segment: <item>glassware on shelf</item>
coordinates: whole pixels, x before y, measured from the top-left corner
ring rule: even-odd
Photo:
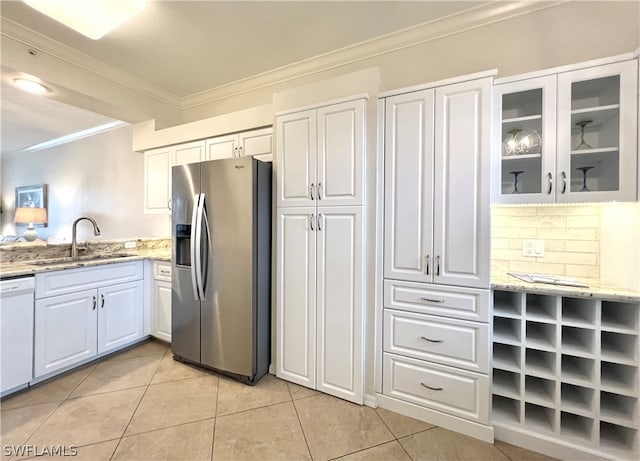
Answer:
[[[517,141],[517,135],[523,130],[519,129],[511,129],[508,133],[503,142],[502,146],[502,150],[503,156],[507,156],[518,155],[520,147]]]
[[[529,155],[537,154],[541,153],[541,137],[539,133],[535,130],[524,130],[516,135],[516,142],[518,146],[518,153],[521,155]]]
[[[516,194],[521,192],[518,190],[518,176],[524,172],[525,171],[511,171],[510,174],[514,175],[514,191],[513,189],[512,193]]]
[[[580,188],[580,192],[589,191],[591,190],[589,188],[588,190],[586,179],[587,181],[587,172],[595,167],[592,166],[586,166],[577,168],[576,169],[583,172],[583,185],[581,189]]]
[[[581,128],[581,132],[580,143],[573,149],[576,150],[593,149],[593,147],[587,143],[586,143],[584,139],[584,135],[585,127],[593,122],[592,120],[582,120],[584,121],[577,122],[575,125]]]

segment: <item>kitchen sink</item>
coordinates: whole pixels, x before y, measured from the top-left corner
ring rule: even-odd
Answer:
[[[26,262],[26,264],[40,266],[60,265],[76,263],[84,263],[117,259],[127,257],[136,256],[128,253],[109,253],[111,254],[90,255],[84,256],[74,259],[70,257],[58,258],[43,260]]]

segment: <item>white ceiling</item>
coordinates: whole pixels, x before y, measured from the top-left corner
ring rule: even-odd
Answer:
[[[433,20],[488,3],[484,1],[169,1],[151,1],[143,12],[100,40],[91,40],[45,16],[16,0],[1,0],[0,11],[3,21],[8,20],[117,69],[143,84],[179,98],[190,96],[265,72]],[[3,82],[1,99],[2,119],[2,153],[10,152],[107,122],[111,119],[49,99],[27,95],[9,87]]]
[[[112,66],[179,97],[184,97],[386,34],[464,10],[487,2],[466,1],[150,1],[144,11],[100,40],[91,40],[32,9],[20,1],[2,1],[2,17],[18,23]]]

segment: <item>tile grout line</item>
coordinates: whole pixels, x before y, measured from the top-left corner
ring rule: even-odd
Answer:
[[[494,440],[493,447],[495,448],[505,456],[506,456],[508,460],[513,461],[513,459],[505,452],[496,445]]]
[[[220,390],[220,386],[221,382],[219,376],[218,379],[216,390],[216,406],[214,414],[213,435],[212,440],[211,451],[210,460],[213,461],[213,457],[215,444],[215,437],[217,421],[218,417],[217,416],[219,398]]]
[[[109,460],[112,461],[124,437],[129,426],[135,415],[149,388],[151,381],[155,375],[162,362],[162,358],[161,357],[154,371],[150,378],[149,382],[146,386],[144,391],[133,412],[132,413],[130,418],[118,441],[118,442]]]
[[[74,386],[63,400],[58,402],[56,406],[43,420],[31,433],[28,437],[27,436],[22,444],[25,445],[35,434],[50,418],[62,405],[62,404],[66,402],[73,391],[83,382],[87,379],[90,374],[96,369],[95,365],[92,370],[81,380],[79,382],[76,386]],[[17,408],[25,408],[25,406]],[[14,458],[12,455],[12,459]]]
[[[290,387],[288,382],[286,382],[287,389],[290,397],[292,405],[301,429],[307,450],[310,459],[313,460],[313,457],[311,453],[309,445],[304,428],[300,419],[297,408],[295,404],[295,400],[293,398]]]
[[[373,410],[387,428],[391,434],[398,445],[399,445],[410,460],[414,461],[410,454],[408,452],[405,448],[400,442],[398,437],[395,434],[390,427],[378,412],[378,408],[377,407]],[[408,436],[413,435],[412,433]]]

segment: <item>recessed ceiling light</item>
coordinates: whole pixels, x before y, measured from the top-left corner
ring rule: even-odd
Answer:
[[[59,22],[94,40],[99,39],[120,25],[139,13],[145,8],[147,0],[23,0],[24,3]]]
[[[28,92],[38,94],[43,94],[49,91],[47,87],[39,83],[32,80],[21,78],[16,78],[12,81],[21,89]]]

